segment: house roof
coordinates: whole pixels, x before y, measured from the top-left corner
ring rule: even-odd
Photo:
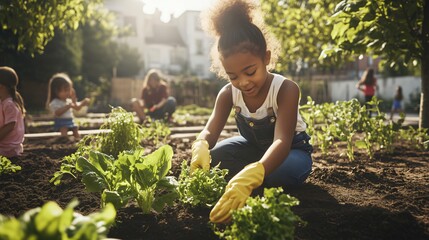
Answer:
[[[157,24],[153,26],[153,36],[147,37],[145,41],[149,44],[161,44],[186,47],[186,45],[181,36],[179,32],[177,27],[165,24]]]

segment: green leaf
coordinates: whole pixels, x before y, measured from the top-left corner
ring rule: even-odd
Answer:
[[[36,230],[44,236],[51,239],[58,239],[60,238],[59,233],[59,221],[60,217],[63,212],[63,210],[59,207],[57,203],[51,201],[42,206],[42,207],[40,211],[35,218],[35,222],[34,222]]]
[[[356,142],[355,140],[355,146],[358,148],[363,149],[367,148],[367,146],[365,142],[366,141],[361,140],[357,140]]]
[[[79,157],[76,164],[76,169],[77,169],[82,172],[82,180],[89,192],[99,192],[106,188],[109,188],[109,184],[106,178],[105,177],[106,173],[101,169],[99,165],[94,165],[85,158],[83,157]]]
[[[112,191],[104,190],[101,197],[102,197],[102,201],[106,204],[107,207],[107,203],[109,203],[113,204],[114,207],[118,209],[123,207],[127,204],[119,193],[115,191]]]

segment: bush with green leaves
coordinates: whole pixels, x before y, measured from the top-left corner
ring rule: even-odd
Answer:
[[[0,156],[0,175],[5,174],[11,173],[15,173],[17,171],[21,170],[21,167],[14,164],[7,158],[3,156]]]
[[[125,150],[133,150],[139,147],[143,137],[142,133],[142,129],[140,125],[134,122],[134,117],[133,113],[127,111],[120,107],[115,107],[117,108],[113,108],[107,120],[99,129],[110,129],[110,131],[102,132],[96,136],[97,140],[96,141],[98,146],[96,150],[112,156],[117,157],[119,153]]]
[[[282,188],[271,188],[267,189],[264,189],[264,197],[248,197],[245,207],[232,211],[232,223],[226,226],[222,232],[217,225],[212,225],[214,230],[215,234],[224,239],[233,240],[253,240],[266,239],[275,240],[294,239],[295,227],[298,223],[303,225],[307,224],[292,212],[291,207],[299,204],[299,200],[284,193]]]
[[[181,202],[195,206],[201,206],[212,207],[217,202],[224,192],[227,183],[225,179],[226,174],[228,173],[228,169],[220,169],[219,166],[216,166],[207,171],[201,169],[197,169],[190,175],[190,168],[187,163],[187,161],[183,161],[181,165],[181,172],[179,176],[178,186],[177,189],[179,194],[179,198]]]
[[[72,200],[64,210],[56,203],[52,201],[46,203],[41,207],[32,209],[26,212],[19,218],[9,217],[0,215],[0,239],[7,240],[49,239],[74,240],[88,240],[105,239],[111,226],[113,225],[116,215],[116,211],[112,204],[106,205],[100,212],[96,212],[86,216],[81,215],[80,213],[74,212],[74,208],[78,205],[78,200]]]

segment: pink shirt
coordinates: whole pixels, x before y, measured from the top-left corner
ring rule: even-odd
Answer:
[[[21,112],[15,103],[12,98],[8,98],[0,102],[0,128],[9,123],[15,122],[15,126],[13,130],[6,136],[0,140],[0,155],[7,157],[11,157],[19,155],[23,152],[23,145],[22,145],[24,138],[25,129],[24,124],[24,120]]]
[[[365,83],[364,87],[364,91],[363,92],[365,96],[374,96],[375,94],[376,80],[374,77],[374,84],[372,85],[366,85]]]

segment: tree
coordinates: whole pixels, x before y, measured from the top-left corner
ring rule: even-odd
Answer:
[[[133,77],[137,75],[142,67],[143,67],[143,63],[140,59],[140,55],[138,51],[138,49],[129,47],[127,44],[119,44],[118,47],[118,63],[116,69],[117,67],[117,76],[120,77]]]
[[[322,50],[334,44],[330,36],[332,29],[332,25],[330,25],[330,17],[334,11],[337,1],[333,0],[326,0],[322,1],[318,0],[261,0],[262,11],[265,12],[264,19],[270,30],[274,33],[281,44],[281,51],[280,60],[276,66],[276,70],[290,73],[292,74],[301,72],[302,64],[311,70],[325,70],[325,72],[332,73],[345,59],[332,58],[318,59]]]
[[[392,66],[399,63],[407,64],[420,65],[421,73],[421,91],[420,116],[419,127],[429,128],[429,1],[425,0],[344,0],[337,4],[332,20],[334,25],[330,36],[335,40],[335,46],[324,50],[321,56],[322,58],[337,53],[352,53],[357,54],[370,53],[381,56]]]
[[[90,1],[84,0],[28,0],[24,1],[20,0],[0,0],[0,15],[1,31],[9,37],[0,39],[0,45],[20,51],[27,51],[31,54],[38,53],[42,53],[46,45],[54,36],[56,30],[65,31],[76,30],[86,19],[91,17],[97,10],[97,6],[102,0],[94,0]]]

